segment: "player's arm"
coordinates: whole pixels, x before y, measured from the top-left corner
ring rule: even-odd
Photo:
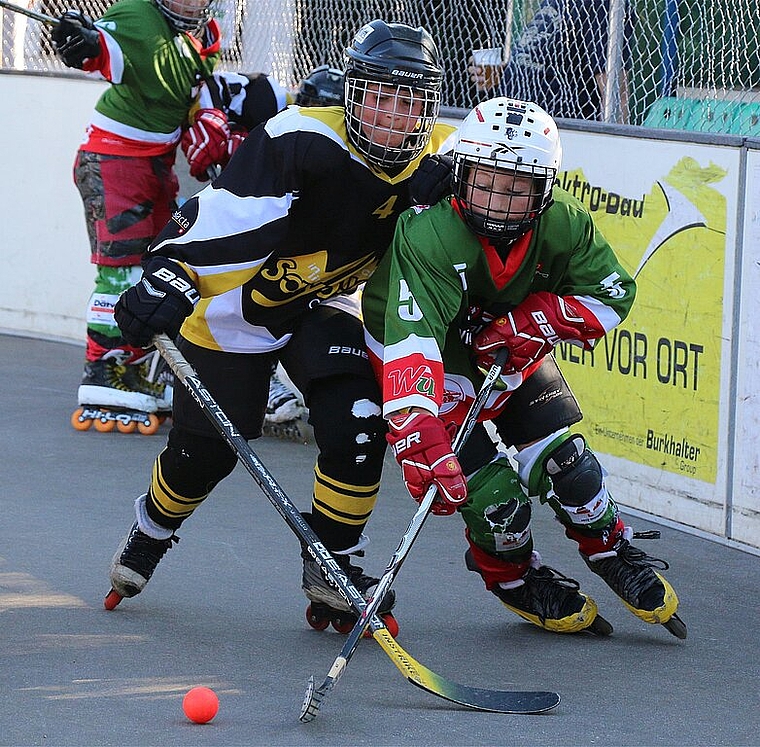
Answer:
[[[450,325],[458,313],[462,298],[462,282],[452,261],[442,249],[437,233],[428,229],[425,214],[415,215],[419,208],[402,213],[389,249],[365,287],[362,297],[363,316],[370,351],[383,390],[384,414],[400,409],[420,407],[436,414],[442,402],[444,374],[442,353]]]
[[[249,135],[240,151],[216,181],[183,203],[152,243],[147,255],[167,257],[184,263],[196,278],[201,297],[206,298],[219,295],[242,285],[256,275],[272,251],[283,242],[288,233],[293,210],[307,171],[320,169],[321,163],[314,163],[312,144],[317,137],[326,149],[339,148],[321,134],[299,132],[300,119],[296,117],[280,120],[278,116],[265,127],[258,127]],[[276,134],[270,135],[269,126],[279,125]]]
[[[383,411],[389,426],[387,439],[402,470],[402,476],[412,497],[419,502],[433,483],[438,489],[438,499],[432,506],[433,513],[450,514],[467,500],[466,481],[451,445],[451,434],[437,414],[442,400],[444,374],[442,352],[448,328],[459,307],[462,290],[454,269],[432,259],[435,251],[424,234],[408,235],[405,229],[408,221],[413,221],[414,211],[401,215],[391,247],[378,268],[368,282],[363,294],[363,314],[371,355],[382,359],[372,361],[382,381]]]
[[[216,72],[202,83],[196,104],[188,115],[188,126],[181,139],[181,148],[188,161],[191,176],[205,182],[215,167],[223,168],[252,129],[272,117],[289,103],[289,94],[272,78],[263,73],[242,74],[231,72]]]
[[[553,291],[541,290],[530,294],[509,313],[494,320],[474,339],[473,348],[482,367],[489,367],[497,350],[505,346],[511,353],[504,370],[508,374],[521,372],[545,356],[560,342],[565,341],[589,349],[602,337],[621,322],[629,312],[635,297],[635,282],[622,266],[608,243],[585,210],[571,206],[569,210],[570,220],[565,227],[566,239],[570,244],[569,260],[561,278],[555,278]]]
[[[121,295],[115,307],[115,318],[126,340],[132,345],[147,346],[156,333],[164,332],[174,337],[201,297],[212,297],[240,286],[256,274],[268,255],[275,240],[272,235],[289,216],[289,201],[282,198],[275,188],[277,174],[261,165],[270,162],[272,150],[282,146],[283,140],[275,144],[260,128],[251,137],[262,142],[251,142],[251,160],[244,158],[240,173],[224,175],[225,189],[207,187],[182,205],[150,246],[143,261],[143,274],[140,281]],[[256,201],[246,201],[251,189],[260,196]]]
[[[214,108],[222,110],[227,116],[230,123],[248,131],[272,117],[292,101],[292,95],[272,77],[262,72],[243,74],[235,72],[220,71],[207,78],[201,88],[198,99],[200,108]]]

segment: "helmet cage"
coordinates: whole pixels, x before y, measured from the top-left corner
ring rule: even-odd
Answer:
[[[454,155],[454,193],[459,203],[465,223],[477,234],[495,240],[503,239],[514,240],[528,232],[538,217],[552,205],[551,191],[556,175],[556,169],[535,164],[506,168],[489,158]]]
[[[439,112],[442,75],[438,51],[430,34],[422,28],[413,28],[407,25],[374,20],[361,28],[344,54],[346,127],[349,140],[371,163],[384,168],[404,167],[416,158],[426,147]],[[392,111],[386,111],[388,97],[394,102]],[[378,93],[382,98],[383,110],[377,106]]]
[[[371,163],[384,168],[406,166],[422,152],[428,143],[440,109],[440,91],[381,81],[348,74],[345,81],[346,119],[347,132],[352,143]],[[395,102],[391,110],[379,104],[390,98]]]
[[[201,33],[211,18],[213,5],[216,0],[155,0],[156,4],[161,12],[176,30],[197,35]]]
[[[454,151],[453,190],[461,208],[465,221],[476,234],[489,238],[513,240],[528,232],[538,217],[551,206],[553,186],[561,164],[562,150],[556,123],[545,111],[532,102],[497,97],[476,106],[460,125]]]

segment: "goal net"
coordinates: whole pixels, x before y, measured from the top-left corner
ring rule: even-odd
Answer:
[[[217,0],[216,13],[224,33],[222,68],[233,70],[270,72],[284,85],[292,87],[314,67],[326,63],[340,68],[343,49],[361,25],[376,17],[425,27],[439,43],[444,65],[443,105],[466,109],[492,94],[476,89],[467,72],[467,61],[473,49],[499,49],[504,67],[499,92],[541,100],[551,90],[546,106],[553,115],[701,131],[760,135],[760,15],[757,4],[743,0],[555,0],[392,0]],[[0,9],[2,44],[0,71],[69,72],[52,53],[48,29],[41,23],[6,9]],[[18,0],[31,9],[54,16],[73,6],[97,18],[108,5],[107,0]],[[589,94],[598,85],[598,107],[584,108],[577,100]],[[575,100],[576,109],[566,102]]]

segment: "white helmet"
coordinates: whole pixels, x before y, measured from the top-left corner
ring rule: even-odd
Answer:
[[[211,17],[215,0],[155,0],[156,4],[167,19],[176,30],[197,34],[203,30]]]
[[[552,205],[552,189],[561,164],[562,152],[558,130],[555,121],[535,103],[497,97],[476,106],[466,117],[459,128],[454,149],[454,194],[460,204],[465,221],[475,233],[489,238],[513,240],[528,232],[536,219]],[[473,186],[479,176],[480,199],[473,199]]]

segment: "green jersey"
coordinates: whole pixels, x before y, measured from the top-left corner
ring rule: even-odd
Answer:
[[[519,239],[504,257],[489,241],[475,235],[465,224],[451,200],[444,200],[433,206],[417,206],[405,212],[399,219],[392,244],[363,291],[363,314],[370,357],[383,387],[384,415],[414,405],[458,421],[484,378],[473,363],[470,346],[474,336],[490,321],[511,311],[532,293],[548,292],[569,300],[578,315],[577,336],[569,341],[588,348],[627,316],[635,296],[635,284],[582,204],[562,189],[554,187],[554,203],[537,221],[532,231]],[[493,418],[510,394],[534,369],[502,376],[503,389],[492,394],[481,419]]]
[[[99,74],[111,83],[97,102],[89,132],[91,140],[82,147],[95,152],[122,155],[155,155],[172,150],[178,142],[183,124],[198,92],[201,81],[212,74],[220,53],[219,26],[214,20],[210,21],[206,29],[207,47],[189,33],[176,32],[152,0],[118,0],[95,24],[101,35],[102,54],[96,59],[87,61],[85,68],[88,72]],[[125,153],[125,146],[133,148]]]

